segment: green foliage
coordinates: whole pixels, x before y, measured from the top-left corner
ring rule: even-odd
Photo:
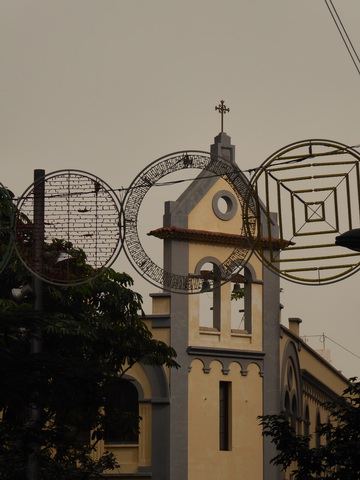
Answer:
[[[240,300],[244,298],[245,290],[244,288],[241,288],[239,292],[232,292],[231,295],[231,301],[236,301]]]
[[[284,415],[271,415],[259,417],[263,430],[263,435],[268,436],[276,446],[278,453],[271,461],[276,465],[281,466],[282,470],[291,472],[293,478],[297,480],[308,480],[324,478],[331,480],[359,480],[360,475],[360,383],[356,379],[351,379],[349,387],[345,390],[342,396],[335,401],[328,402],[324,405],[329,413],[329,421],[317,428],[315,434],[321,438],[321,444],[317,447],[310,447],[311,437],[296,434]]]
[[[19,305],[11,297],[11,289],[31,282],[31,276],[14,254],[6,269],[1,273],[0,296],[0,479],[5,480],[23,480],[26,476],[28,453],[35,452],[39,456],[40,474],[39,480],[84,480],[116,466],[114,458],[106,453],[99,461],[93,461],[90,454],[104,434],[106,423],[104,411],[106,393],[113,379],[122,375],[137,362],[147,365],[177,367],[175,351],[164,343],[154,339],[143,321],[142,301],[141,296],[132,290],[133,281],[127,274],[108,269],[101,275],[84,284],[70,287],[60,287],[43,283],[44,311],[34,311],[30,299]],[[31,353],[31,342],[41,331],[43,347],[39,353]],[[29,405],[35,405],[41,414],[37,422],[29,422]],[[124,425],[124,418],[119,418],[120,427],[138,428],[138,419],[128,419],[129,425]],[[46,253],[58,250],[64,243],[57,240],[46,246]],[[84,268],[92,268],[86,265],[84,256],[78,251],[77,262]]]
[[[0,470],[1,478],[5,480],[24,480],[27,476],[27,467],[28,455],[31,451],[31,442],[36,441],[40,443],[42,448],[39,457],[41,465],[39,478],[49,480],[86,480],[100,475],[105,470],[113,470],[117,465],[113,455],[106,453],[97,461],[92,460],[91,453],[93,447],[75,442],[73,438],[65,435],[61,438],[54,436],[51,428],[38,430],[25,428],[11,422],[1,421],[0,426]]]
[[[13,219],[13,205],[12,201],[13,195],[10,191],[6,189],[0,184],[0,271],[3,269],[7,262],[11,253],[12,247],[12,239],[11,230]]]

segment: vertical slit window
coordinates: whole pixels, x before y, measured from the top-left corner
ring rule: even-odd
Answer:
[[[226,382],[220,381],[219,392],[219,446],[220,450],[227,451],[231,450],[231,382]]]

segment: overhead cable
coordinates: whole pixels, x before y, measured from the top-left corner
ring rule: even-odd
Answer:
[[[352,42],[351,41],[349,36],[337,12],[332,0],[325,0],[325,3],[332,17],[341,37],[350,56],[359,75],[360,75],[360,60],[358,55]]]

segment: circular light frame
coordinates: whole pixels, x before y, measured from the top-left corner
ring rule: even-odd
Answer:
[[[98,276],[115,261],[121,250],[123,243],[121,225],[123,216],[120,202],[114,191],[100,178],[89,173],[78,170],[60,170],[48,174],[34,182],[24,193],[18,201],[15,223],[15,248],[24,265],[36,276],[45,281],[57,285],[74,285],[83,283]],[[36,219],[36,208],[40,209],[40,221]],[[43,194],[36,193],[43,188]]]
[[[176,293],[199,293],[201,289],[201,278],[195,274],[182,275],[166,271],[155,263],[144,250],[139,237],[138,228],[138,216],[140,208],[148,192],[155,183],[167,175],[181,170],[200,169],[225,180],[242,206],[248,187],[245,178],[237,167],[222,158],[207,152],[195,150],[191,151],[186,150],[166,155],[151,163],[141,171],[131,184],[124,200],[124,218],[125,224],[124,249],[129,261],[137,272],[151,284],[164,290]],[[225,261],[215,267],[214,274],[218,285],[229,281],[233,275],[243,268],[252,253],[244,236],[240,231],[242,239]]]
[[[358,226],[360,221],[360,154],[353,148],[341,143],[328,140],[312,139],[293,143],[278,150],[259,167],[251,179],[249,188],[244,205],[244,225],[251,247],[266,266],[280,276],[295,283],[310,285],[329,284],[348,277],[360,269],[360,253],[351,253],[335,244],[335,236],[352,229],[354,225]],[[260,226],[254,233],[252,226],[254,222]],[[276,220],[273,211],[278,215]]]

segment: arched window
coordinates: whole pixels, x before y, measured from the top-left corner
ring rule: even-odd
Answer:
[[[291,407],[291,415],[290,422],[292,427],[297,434],[298,432],[298,420],[297,405],[297,401],[296,396],[293,396]]]
[[[285,416],[288,421],[290,420],[291,413],[290,406],[290,399],[289,392],[286,392],[285,395],[284,407],[285,409]]]
[[[308,405],[306,405],[304,417],[304,436],[308,438],[309,439],[308,441],[309,443],[310,429],[310,418],[309,409]]]
[[[328,445],[330,443],[331,439],[331,433],[330,435],[331,427],[331,422],[329,417],[327,420],[327,429],[328,429],[326,433],[326,444]]]
[[[241,331],[245,333],[251,333],[251,287],[252,281],[251,274],[248,268],[244,267],[244,275],[240,274],[233,275],[232,281],[234,286],[231,295],[231,327],[232,331]]]
[[[321,419],[320,414],[318,411],[316,418],[316,423],[315,440],[315,445],[317,448],[320,447],[321,443],[321,436],[317,429],[319,429],[321,424]]]
[[[206,261],[200,266],[200,277],[202,284],[202,289],[199,300],[199,324],[200,328],[207,329],[207,328],[220,331],[221,317],[221,293],[220,282],[216,273],[217,266],[214,262]]]
[[[139,398],[137,389],[131,381],[119,378],[114,378],[107,386],[106,390],[105,409],[105,418],[106,422],[105,433],[105,443],[118,444],[137,444],[139,432]]]

